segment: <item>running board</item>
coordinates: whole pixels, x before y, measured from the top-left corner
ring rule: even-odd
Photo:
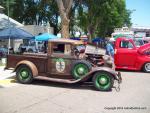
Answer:
[[[44,76],[38,76],[34,78],[37,79],[49,81],[62,83],[66,83],[71,84],[76,83],[80,81],[82,80],[80,79],[76,79],[78,80],[73,79],[69,79],[68,81],[68,79],[64,79],[52,78]]]

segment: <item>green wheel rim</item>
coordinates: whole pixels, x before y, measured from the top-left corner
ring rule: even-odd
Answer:
[[[29,80],[30,78],[30,73],[28,69],[26,68],[21,68],[19,72],[19,78],[23,81]]]
[[[84,64],[77,64],[74,68],[73,72],[74,74],[77,79],[80,78],[88,73],[89,71],[88,67]]]
[[[111,85],[111,79],[108,75],[107,73],[99,73],[96,75],[96,79],[95,83],[96,87],[100,89],[107,90]]]

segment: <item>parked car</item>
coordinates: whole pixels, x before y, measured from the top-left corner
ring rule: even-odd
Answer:
[[[25,43],[20,45],[19,50],[21,52],[26,52],[35,53],[41,51],[42,51],[44,45],[43,42],[39,41],[35,42],[37,41],[31,41],[33,40],[29,41]]]
[[[137,47],[137,46],[134,40],[131,38],[119,37],[121,38],[117,38],[115,44],[115,53],[114,58],[116,69],[121,69],[132,70],[136,70],[140,71],[142,70],[146,72],[150,73],[150,43],[149,43],[142,45],[141,45]]]
[[[1,47],[0,50],[0,58],[6,57],[8,52],[8,49],[3,47]]]

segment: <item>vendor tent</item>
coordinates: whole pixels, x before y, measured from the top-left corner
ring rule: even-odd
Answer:
[[[11,27],[11,28],[4,29],[0,31],[0,39],[30,39],[34,38],[34,36],[28,32],[24,31],[23,29]]]
[[[8,44],[8,48],[11,48],[10,47],[10,39],[31,39],[35,37],[31,34],[19,28],[11,27],[9,28],[7,28],[0,31],[0,39],[9,39]],[[8,50],[8,55],[9,53],[9,49]]]
[[[36,36],[35,35],[35,40],[38,41],[48,41],[50,39],[54,39],[58,38],[58,37],[52,34],[47,33],[43,33],[43,34]]]
[[[93,43],[98,42],[102,42],[106,40],[104,38],[96,37],[92,39],[92,41]]]
[[[18,22],[10,17],[9,17],[6,15],[2,13],[0,13],[0,29],[4,29],[10,27],[23,27],[24,25]],[[9,18],[9,19],[8,20],[8,18]]]

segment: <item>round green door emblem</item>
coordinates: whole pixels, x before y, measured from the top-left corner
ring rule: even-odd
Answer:
[[[56,60],[56,70],[59,72],[63,72],[65,69],[65,63],[64,59],[60,58]]]

